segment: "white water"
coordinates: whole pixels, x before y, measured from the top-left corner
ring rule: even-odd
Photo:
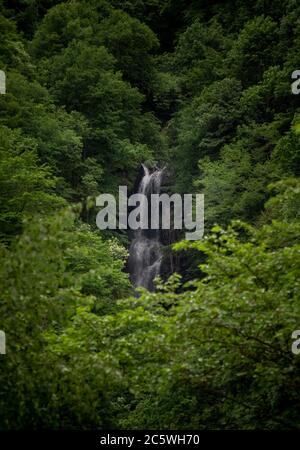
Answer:
[[[130,247],[129,266],[132,281],[135,287],[141,286],[153,291],[154,287],[153,279],[160,274],[161,263],[162,259],[161,244],[159,238],[159,230],[145,230],[139,229],[134,232],[134,236]],[[163,169],[158,169],[150,173],[149,169],[143,165],[144,175],[139,185],[138,192],[147,196],[148,201],[141,205],[142,208],[148,208],[148,204],[150,200],[150,195],[156,193],[156,194],[160,193]]]

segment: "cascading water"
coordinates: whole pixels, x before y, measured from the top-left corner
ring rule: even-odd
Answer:
[[[162,261],[162,256],[159,230],[141,229],[137,229],[134,233],[129,252],[129,268],[132,281],[135,287],[144,287],[151,291],[154,289],[153,279],[159,275]],[[163,170],[165,169],[159,169],[155,170],[151,173],[145,165],[142,165],[144,170],[144,175],[138,187],[138,193],[143,194],[147,197],[148,202],[142,202],[141,208],[148,208],[151,194],[159,194],[162,180]]]

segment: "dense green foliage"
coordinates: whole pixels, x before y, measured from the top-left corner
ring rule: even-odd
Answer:
[[[0,69],[7,73],[7,93],[0,97],[0,329],[6,332],[7,354],[0,356],[0,429],[54,428],[61,429],[124,428],[173,429],[291,429],[300,427],[300,357],[291,353],[292,332],[300,327],[300,111],[299,98],[291,94],[291,73],[300,67],[300,7],[296,0],[204,1],[146,0],[40,0],[7,2],[0,0]],[[158,280],[156,293],[144,291],[135,299],[126,271],[128,236],[124,233],[101,233],[95,226],[95,196],[102,192],[115,193],[119,185],[133,186],[141,162],[166,164],[170,172],[170,191],[205,193],[206,238],[198,242],[179,242],[173,247],[184,259],[182,277],[174,272],[169,280]]]

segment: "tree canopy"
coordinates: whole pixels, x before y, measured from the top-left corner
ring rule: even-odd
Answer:
[[[300,429],[300,356],[291,353],[293,331],[300,328],[300,178],[300,97],[291,93],[292,71],[300,69],[300,6],[296,0],[165,1],[149,0],[18,0],[11,2],[0,0],[0,69],[6,73],[6,94],[0,96],[0,329],[6,332],[7,352],[0,358],[0,429],[184,429],[207,430]],[[164,247],[179,262],[170,278],[163,275],[157,279],[155,293],[142,289],[137,296],[129,279],[127,261],[130,235],[123,231],[99,231],[96,226],[95,197],[101,193],[117,193],[120,185],[133,191],[142,163],[167,167],[169,176],[166,192],[205,194],[205,239],[193,242],[182,240]]]

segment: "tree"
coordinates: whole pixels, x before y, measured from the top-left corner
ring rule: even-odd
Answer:
[[[37,144],[35,140],[31,138],[25,138],[20,131],[12,131],[5,127],[0,127],[1,144],[0,147],[0,168],[1,180],[0,185],[1,211],[0,215],[1,233],[1,239],[5,240],[14,235],[20,232],[22,224],[23,218],[27,216],[32,216],[37,213],[48,215],[56,211],[65,204],[62,198],[54,194],[56,181],[51,175],[51,171],[45,166],[39,166],[37,154],[36,150]]]
[[[239,36],[228,55],[226,63],[230,74],[241,80],[244,87],[257,83],[261,78],[264,71],[270,66],[276,64],[278,55],[278,28],[276,23],[269,17],[259,16],[248,22],[240,33]]]
[[[121,271],[126,254],[119,244],[103,241],[100,236],[91,232],[86,225],[79,227],[75,225],[75,216],[69,208],[52,217],[36,217],[27,221],[22,235],[8,249],[1,245],[0,252],[0,278],[1,282],[0,327],[6,331],[7,343],[7,356],[1,363],[0,429],[48,428],[89,428],[109,423],[112,407],[106,399],[110,399],[111,391],[117,392],[120,376],[112,358],[106,361],[101,353],[95,353],[95,342],[89,324],[89,313],[96,324],[99,314],[114,310],[116,299],[129,294],[129,278]],[[68,335],[73,326],[80,328],[70,340]],[[61,344],[54,342],[54,336],[58,334]],[[107,383],[108,376],[111,384],[109,389]]]

